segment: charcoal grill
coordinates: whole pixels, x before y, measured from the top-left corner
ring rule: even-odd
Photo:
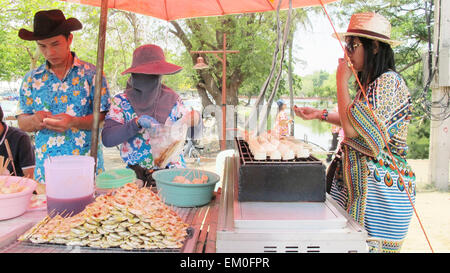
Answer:
[[[265,160],[255,160],[247,142],[240,138],[235,138],[236,148],[239,153],[239,160],[240,164],[239,171],[239,177],[238,198],[240,202],[251,201],[280,202],[295,202],[299,201],[306,202],[325,202],[326,183],[325,178],[325,165],[318,159],[312,155],[306,158],[301,158],[297,157],[291,160],[275,160],[268,158]]]

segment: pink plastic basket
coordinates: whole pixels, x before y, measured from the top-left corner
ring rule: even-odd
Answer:
[[[26,178],[13,176],[0,176],[0,180],[6,181],[5,185],[9,185],[9,183],[19,182],[20,185],[24,185],[28,187],[26,190],[17,193],[7,194],[0,194],[0,220],[10,219],[22,215],[27,210],[31,200],[31,196],[37,185],[37,184],[34,180]]]

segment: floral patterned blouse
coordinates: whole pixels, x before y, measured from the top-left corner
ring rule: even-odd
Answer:
[[[154,169],[158,168],[153,163],[153,159],[151,143],[151,131],[147,129],[143,128],[133,137],[121,144],[120,153],[123,160],[127,165],[139,165],[142,167],[149,169]],[[110,119],[122,124],[134,119],[137,115],[127,98],[126,93],[119,93],[112,100],[110,110],[105,119]],[[166,126],[171,125],[179,119],[189,111],[189,110],[182,102],[180,98],[175,104],[165,123]],[[172,168],[183,168],[187,166],[181,152],[176,161],[175,160],[169,163],[167,167]],[[158,126],[162,124],[155,124],[152,127]]]
[[[16,115],[25,114],[33,114],[39,111],[48,111],[55,115],[61,113],[65,113],[72,116],[80,117],[89,115],[93,113],[93,105],[95,89],[94,85],[95,81],[96,69],[94,65],[81,60],[72,52],[74,57],[74,61],[72,66],[62,81],[50,70],[47,62],[36,69],[28,72],[25,76],[20,89],[19,106]],[[91,131],[78,129],[73,128],[61,133],[46,129],[41,130],[36,133],[35,140],[36,165],[35,170],[35,180],[41,183],[45,182],[44,161],[48,156],[71,155],[86,155],[90,152]],[[108,111],[110,103],[110,98],[106,78],[103,76],[101,94],[101,112]],[[98,152],[97,171],[104,171],[102,151],[100,146]]]

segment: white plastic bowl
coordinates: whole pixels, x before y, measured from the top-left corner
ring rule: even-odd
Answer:
[[[9,183],[19,182],[20,185],[24,185],[29,187],[23,191],[17,193],[7,194],[0,194],[0,220],[10,219],[21,215],[26,212],[29,206],[31,199],[32,194],[38,184],[33,180],[28,178],[12,176],[0,176],[0,180],[6,181],[5,185],[9,185]]]

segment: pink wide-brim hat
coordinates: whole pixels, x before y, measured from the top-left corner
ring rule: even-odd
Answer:
[[[146,74],[155,75],[167,75],[174,74],[182,70],[182,67],[166,62],[165,57],[163,51],[160,47],[156,45],[149,44],[138,47],[133,54],[132,66],[121,73],[122,75],[130,73]]]
[[[350,20],[347,32],[343,33],[338,33],[337,36],[333,33],[332,36],[344,42],[347,36],[353,36],[362,37],[375,40],[386,43],[394,47],[399,45],[403,42],[391,39],[391,25],[387,19],[383,16],[379,14],[372,12],[361,13],[353,14]]]

